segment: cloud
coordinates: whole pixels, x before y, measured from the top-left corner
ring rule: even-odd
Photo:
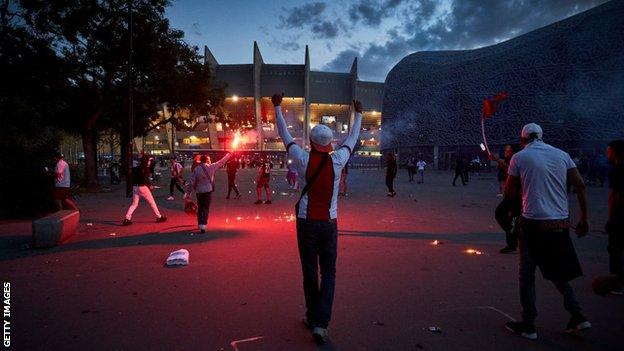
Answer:
[[[198,36],[202,36],[201,30],[200,26],[198,22],[194,22],[193,24],[192,22],[192,30],[194,35]]]
[[[348,13],[351,21],[355,24],[361,21],[366,25],[373,27],[378,27],[381,23],[383,19],[390,16],[395,8],[403,2],[403,0],[389,0],[381,2],[370,0],[359,0],[350,6]]]
[[[348,28],[341,19],[334,19],[338,16],[334,13],[331,17],[325,11],[327,7],[326,2],[317,2],[287,9],[283,8],[285,15],[280,15],[279,20],[278,29],[307,29],[311,31],[314,39],[332,39],[337,37],[341,31],[346,34]]]
[[[445,8],[443,3],[436,3],[430,0],[424,0],[402,4],[397,0],[395,7],[395,17],[400,19],[401,25],[386,30],[388,40],[382,44],[372,43],[360,50],[348,49],[341,52],[323,68],[334,71],[348,71],[353,57],[357,55],[360,76],[364,79],[383,81],[388,71],[401,59],[408,54],[418,51],[429,50],[445,50],[468,49],[494,44],[517,36],[573,15],[605,2],[605,0],[553,0],[549,1],[531,0],[524,1],[512,0],[455,0]],[[378,5],[366,0],[360,0],[354,6],[363,4],[377,7],[378,11],[371,12],[360,6],[355,13],[352,6],[349,11],[349,18],[373,27],[381,25],[378,19],[388,15],[384,7],[388,2]]]
[[[277,28],[287,29],[302,28],[307,25],[312,25],[316,23],[326,8],[326,3],[322,2],[317,2],[308,4],[288,9],[282,8],[286,15],[279,15],[280,23]]]
[[[314,34],[314,38],[334,38],[338,35],[339,29],[338,24],[334,22],[334,23],[325,20],[319,23],[316,23],[312,25],[311,29]]]
[[[299,40],[301,36],[300,34],[298,35],[287,35],[280,37],[273,37],[271,41],[268,42],[269,46],[276,48],[283,51],[298,51],[301,47]]]

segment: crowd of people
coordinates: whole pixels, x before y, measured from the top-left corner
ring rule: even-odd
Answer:
[[[511,145],[505,145],[502,156],[489,155],[489,159],[496,162],[497,178],[502,199],[494,212],[496,220],[505,233],[506,246],[499,251],[505,254],[519,252],[519,281],[521,320],[506,323],[505,327],[512,332],[532,340],[537,339],[535,273],[538,267],[544,279],[551,281],[563,298],[563,307],[571,315],[564,331],[576,334],[592,327],[569,282],[582,275],[582,269],[570,236],[570,229],[579,237],[589,234],[589,214],[586,185],[592,179],[587,175],[594,174],[599,184],[603,175],[609,183],[608,218],[605,230],[608,236],[609,271],[611,275],[610,293],[622,296],[624,283],[624,139],[610,142],[603,160],[601,153],[583,169],[584,161],[570,158],[569,154],[544,142],[542,128],[533,122],[524,126],[520,134],[521,151],[515,152]],[[336,280],[338,196],[347,194],[348,162],[358,139],[362,115],[362,104],[354,100],[355,121],[350,134],[335,151],[332,145],[333,133],[326,125],[316,125],[310,132],[311,149],[307,151],[294,142],[281,111],[282,94],[272,96],[278,131],[288,154],[286,179],[291,189],[302,189],[295,205],[297,240],[303,278],[303,286],[306,310],[303,324],[310,329],[315,340],[321,344],[327,342]],[[187,203],[192,201],[193,193],[196,203],[194,208],[200,233],[206,233],[216,170],[222,167],[226,168],[228,183],[227,200],[233,191],[237,200],[241,195],[236,183],[236,174],[245,162],[231,151],[214,163],[207,154],[194,156],[190,175],[186,176],[181,161],[173,158],[170,167],[169,200],[173,200],[175,188]],[[133,214],[142,198],[149,204],[157,223],[165,222],[168,218],[160,212],[151,191],[155,160],[145,154],[132,167],[132,200],[122,224],[131,226]],[[55,180],[54,195],[58,209],[77,209],[69,194],[70,180],[69,167],[61,154],[56,154],[54,168],[50,170]],[[271,175],[273,164],[267,157],[257,162],[256,204],[271,204]],[[398,170],[397,159],[393,152],[385,154],[387,196],[396,197],[394,183]],[[426,164],[422,158],[409,155],[406,164],[410,183],[418,176],[417,183],[423,183]],[[580,216],[577,225],[570,224],[568,191],[571,185],[578,199]],[[465,186],[467,180],[465,159],[457,157],[453,186],[459,177]],[[263,189],[267,200],[262,200]],[[604,171],[605,160],[609,167]]]

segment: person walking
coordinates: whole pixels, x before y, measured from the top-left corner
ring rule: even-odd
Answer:
[[[287,179],[289,186],[290,189],[297,190],[299,189],[298,180],[298,174],[295,166],[292,161],[293,160],[289,158],[287,161]]]
[[[184,196],[185,192],[181,185],[184,184],[183,173],[184,168],[182,164],[178,161],[177,157],[173,157],[171,166],[170,167],[170,175],[171,177],[169,189],[169,197],[166,199],[170,201],[175,199],[173,196],[174,192],[174,187],[176,187]]]
[[[330,128],[321,124],[315,126],[310,133],[311,150],[308,152],[296,144],[288,129],[281,110],[282,94],[276,94],[271,98],[275,109],[278,131],[291,158],[297,169],[303,189],[295,207],[297,220],[297,239],[303,274],[303,284],[306,307],[306,316],[303,321],[306,327],[312,329],[312,334],[317,343],[322,344],[328,341],[328,327],[331,317],[335,286],[337,247],[337,197],[341,171],[348,161],[359,136],[362,117],[362,104],[354,99],[355,119],[349,135],[340,148],[334,151],[332,146],[333,134]],[[320,289],[318,271],[320,266]]]
[[[569,281],[582,275],[582,270],[569,234],[569,226],[568,199],[566,189],[566,179],[570,179],[577,192],[581,213],[579,222],[576,227],[576,233],[580,238],[589,232],[586,189],[582,177],[568,153],[542,142],[543,133],[540,126],[532,122],[524,126],[521,133],[521,142],[525,149],[512,156],[505,191],[505,196],[514,197],[522,193],[522,212],[520,222],[521,230],[519,238],[520,253],[519,280],[522,311],[522,320],[518,322],[507,322],[505,326],[511,332],[532,340],[537,339],[537,332],[534,324],[537,314],[535,284],[535,271],[538,266],[544,278],[551,281],[563,296],[564,307],[572,315],[564,331],[575,334],[591,327],[591,324],[583,314]]]
[[[258,176],[256,181],[256,185],[257,201],[253,204],[261,204],[263,203],[261,199],[262,189],[264,188],[266,195],[267,200],[263,204],[271,204],[271,193],[270,186],[271,172],[272,164],[268,159],[263,157],[259,164],[258,172]]]
[[[504,189],[508,174],[508,169],[511,158],[514,154],[513,149],[511,145],[508,144],[504,146],[503,156],[504,157],[500,158],[492,154],[490,155],[490,159],[494,160],[497,164],[497,179],[499,183],[499,193],[496,195],[499,197],[503,197]]]
[[[424,184],[424,172],[427,164],[421,157],[416,164],[416,165],[420,179],[417,183],[420,184]]]
[[[215,163],[211,163],[210,157],[206,155],[202,155],[200,158],[200,163],[194,170],[191,176],[191,187],[196,194],[197,206],[197,214],[198,228],[203,235],[206,231],[212,194],[215,189],[214,178],[216,171],[228,161],[232,155],[231,153],[227,153],[225,156]]]
[[[393,197],[397,195],[394,189],[393,183],[397,173],[397,169],[398,169],[395,155],[391,152],[386,154],[386,185],[388,189],[387,197]]]
[[[71,209],[79,212],[79,210],[71,198],[70,190],[71,182],[70,171],[68,163],[65,161],[62,153],[56,152],[53,158],[54,163],[54,167],[53,171],[54,175],[54,190],[53,194],[55,206],[58,212],[64,209]]]
[[[237,159],[230,159],[226,164],[226,169],[228,181],[228,191],[226,199],[230,199],[231,191],[234,190],[235,194],[235,199],[239,199],[241,195],[236,184],[236,176],[240,163]]]
[[[416,172],[416,158],[412,155],[410,154],[408,157],[406,165],[408,171],[409,181],[410,182],[414,181],[414,176]]]
[[[497,162],[498,179],[501,190],[500,195],[504,197],[501,202],[497,207],[495,211],[495,218],[500,227],[504,230],[506,239],[506,246],[498,251],[503,254],[508,254],[516,252],[518,243],[517,233],[518,229],[518,222],[520,215],[522,204],[522,199],[520,194],[512,198],[504,196],[504,188],[508,175],[509,164],[513,155],[513,149],[510,145],[506,145],[504,149],[504,156],[502,159],[492,155],[489,157]]]
[[[456,181],[458,177],[461,179],[463,185],[465,186],[466,184],[464,170],[465,165],[462,156],[458,154],[456,157],[455,174],[452,184],[454,186],[456,186]]]
[[[608,220],[605,228],[608,235],[609,270],[611,274],[616,275],[618,279],[618,285],[611,293],[619,295],[624,294],[623,288],[624,284],[624,140],[616,140],[608,143],[607,156],[609,162],[612,166],[608,176],[609,184],[608,211]]]
[[[140,197],[147,201],[156,217],[156,223],[161,223],[167,220],[165,216],[161,214],[156,204],[151,191],[153,187],[150,181],[150,163],[154,160],[147,155],[143,155],[140,160],[140,164],[132,168],[132,177],[133,191],[132,202],[127,211],[125,218],[122,223],[122,225],[127,226],[132,224],[132,215],[138,206]]]

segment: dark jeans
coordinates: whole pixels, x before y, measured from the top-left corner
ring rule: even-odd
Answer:
[[[517,248],[518,234],[517,235],[518,227],[518,220],[520,215],[521,205],[521,198],[511,199],[505,197],[497,207],[495,211],[495,218],[500,227],[505,231],[506,237],[506,243],[509,248]]]
[[[228,189],[227,198],[229,198],[232,190],[234,190],[236,194],[236,195],[240,195],[240,194],[235,181],[236,177],[235,173],[234,175],[232,175],[228,174]]]
[[[388,189],[388,192],[394,192],[393,183],[395,176],[393,175],[391,176],[387,175],[386,178],[386,185]]]
[[[414,180],[414,176],[416,172],[416,167],[414,166],[407,166],[408,173],[409,179],[409,181],[413,181]]]
[[[535,272],[537,266],[532,257],[527,240],[525,240],[527,235],[548,235],[548,233],[525,233],[523,229],[519,234],[520,254],[519,274],[520,292],[520,297],[522,309],[522,318],[525,323],[533,324],[537,316],[535,283]],[[582,316],[582,311],[580,306],[575,297],[574,292],[568,281],[564,282],[553,282],[557,290],[562,294],[564,302],[564,308],[573,316]]]
[[[212,193],[197,193],[197,217],[199,225],[206,225],[208,220],[209,210],[210,205],[211,201],[211,197]]]
[[[174,186],[182,193],[184,194],[185,193],[184,189],[180,186],[181,179],[176,177],[172,177],[170,181],[170,186],[169,188],[170,192],[170,196],[173,196],[174,190]]]
[[[608,245],[607,249],[609,254],[609,269],[611,274],[618,276],[620,282],[624,284],[624,223],[620,223],[614,224],[608,229]]]
[[[457,184],[455,184],[458,177],[461,179],[463,185],[466,185],[466,182],[464,178],[464,172],[460,170],[455,172],[455,176],[453,180],[453,184],[454,186]]]
[[[327,328],[331,317],[335,286],[337,250],[337,223],[333,221],[311,220],[297,218],[297,240],[303,275],[303,283],[306,306],[306,317],[311,324],[318,327]],[[321,279],[319,288],[318,270],[319,266]]]

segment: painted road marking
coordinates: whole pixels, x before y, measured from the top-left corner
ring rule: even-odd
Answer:
[[[263,339],[263,336],[256,336],[258,337],[253,337],[240,340],[232,341],[230,344],[232,347],[234,351],[239,351],[238,347],[237,345],[241,343],[255,341]]]

